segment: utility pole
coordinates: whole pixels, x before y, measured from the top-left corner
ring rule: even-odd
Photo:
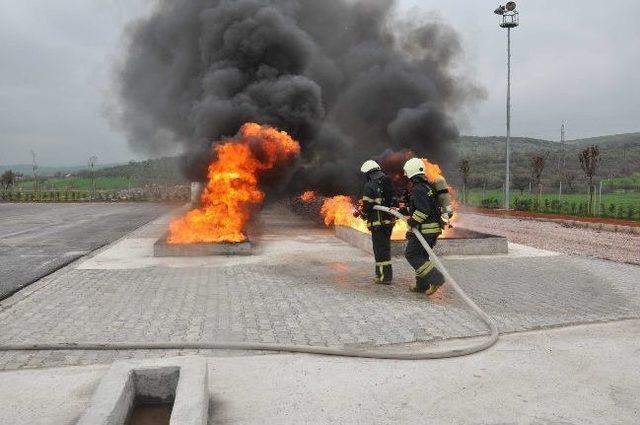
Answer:
[[[510,210],[510,149],[511,127],[511,29],[516,28],[519,24],[519,13],[516,9],[516,2],[510,1],[504,6],[500,6],[493,12],[501,16],[502,20],[499,25],[503,28],[507,28],[507,69],[508,73],[507,78],[507,121],[506,125],[507,129],[506,150],[506,162],[505,185],[505,196],[504,209]]]
[[[30,152],[32,159],[32,168],[34,180],[34,198],[38,198],[39,191],[38,182],[37,169],[38,171],[37,157],[36,153],[32,150]]]
[[[561,133],[562,153],[562,163],[561,165],[564,170],[566,159],[566,131],[565,124],[563,121],[561,128]]]
[[[96,190],[95,181],[95,166],[97,162],[98,159],[96,155],[89,157],[88,164],[90,168],[91,184],[91,200],[95,199]]]
[[[561,126],[561,140],[560,138],[561,146],[561,151],[558,157],[557,167],[558,171],[563,170],[565,166],[566,152],[566,138],[565,123],[563,122]]]

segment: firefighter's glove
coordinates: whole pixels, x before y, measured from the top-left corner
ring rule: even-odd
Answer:
[[[417,222],[417,221],[412,218],[409,218],[408,223],[409,227],[412,228],[417,227],[421,224]]]
[[[453,213],[447,212],[446,212],[441,215],[441,219],[443,223],[447,225],[451,225],[451,220],[453,216]]]

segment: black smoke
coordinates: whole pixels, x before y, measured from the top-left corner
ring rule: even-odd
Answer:
[[[117,74],[121,105],[119,118],[132,146],[142,152],[162,151],[168,146],[180,145],[185,153],[185,175],[192,179],[202,179],[211,155],[211,146],[226,137],[233,136],[245,121],[273,125],[288,132],[302,144],[302,160],[289,185],[291,192],[312,188],[326,194],[354,192],[361,183],[358,174],[360,163],[388,151],[409,150],[446,164],[451,160],[449,145],[459,135],[453,116],[463,105],[480,97],[482,91],[454,73],[453,69],[461,54],[461,45],[454,31],[441,23],[400,22],[394,18],[394,0],[158,0],[151,15],[131,25],[126,53]]]

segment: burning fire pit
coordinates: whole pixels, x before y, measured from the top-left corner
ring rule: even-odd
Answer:
[[[307,191],[300,195],[296,203],[312,210],[319,210],[319,214],[323,220],[325,225],[334,227],[336,236],[352,245],[373,254],[372,240],[365,221],[355,213],[356,209],[354,200],[349,196],[340,195],[329,198],[318,197],[314,191]],[[439,239],[435,249],[436,253],[443,255],[485,255],[508,254],[508,240],[503,237],[476,232],[465,228],[453,227],[445,230]],[[393,256],[403,255],[406,247],[406,234],[410,229],[405,221],[398,221],[393,230],[391,248]],[[423,158],[429,181],[433,181],[442,176],[440,167]],[[454,216],[453,221],[458,217]]]
[[[265,175],[272,177],[295,163],[300,152],[300,145],[285,132],[254,123],[245,123],[236,136],[225,140],[214,147],[215,158],[208,167],[208,182],[202,190],[198,207],[188,212],[183,216],[171,222],[168,233],[155,244],[154,253],[155,257],[181,256],[236,255],[248,255],[252,253],[252,246],[246,235],[246,227],[254,211],[263,202],[265,195],[260,186],[260,179]],[[195,184],[192,191],[197,192],[200,188]],[[192,198],[192,205],[197,199],[197,193]]]
[[[435,248],[436,254],[443,255],[483,255],[508,254],[508,243],[506,238],[498,236],[485,234],[462,228],[453,228],[447,230],[444,236],[439,239]],[[363,232],[351,227],[337,225],[335,229],[336,236],[352,245],[373,254],[373,248],[370,234]],[[406,240],[392,240],[391,245],[392,256],[403,256],[406,245]]]

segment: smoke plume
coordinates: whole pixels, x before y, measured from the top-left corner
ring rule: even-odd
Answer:
[[[459,136],[453,116],[463,106],[481,96],[482,91],[452,71],[461,54],[461,45],[454,31],[441,23],[401,21],[395,19],[393,0],[158,0],[150,16],[134,23],[129,29],[127,52],[117,72],[120,100],[120,120],[134,149],[144,152],[159,152],[168,147],[179,145],[185,153],[185,175],[192,179],[202,179],[212,154],[211,145],[235,134],[244,122],[251,121],[274,126],[291,134],[302,145],[302,159],[288,186],[292,192],[312,188],[326,194],[354,192],[361,182],[357,177],[360,163],[388,151],[408,150],[446,164],[449,157],[448,144]]]

